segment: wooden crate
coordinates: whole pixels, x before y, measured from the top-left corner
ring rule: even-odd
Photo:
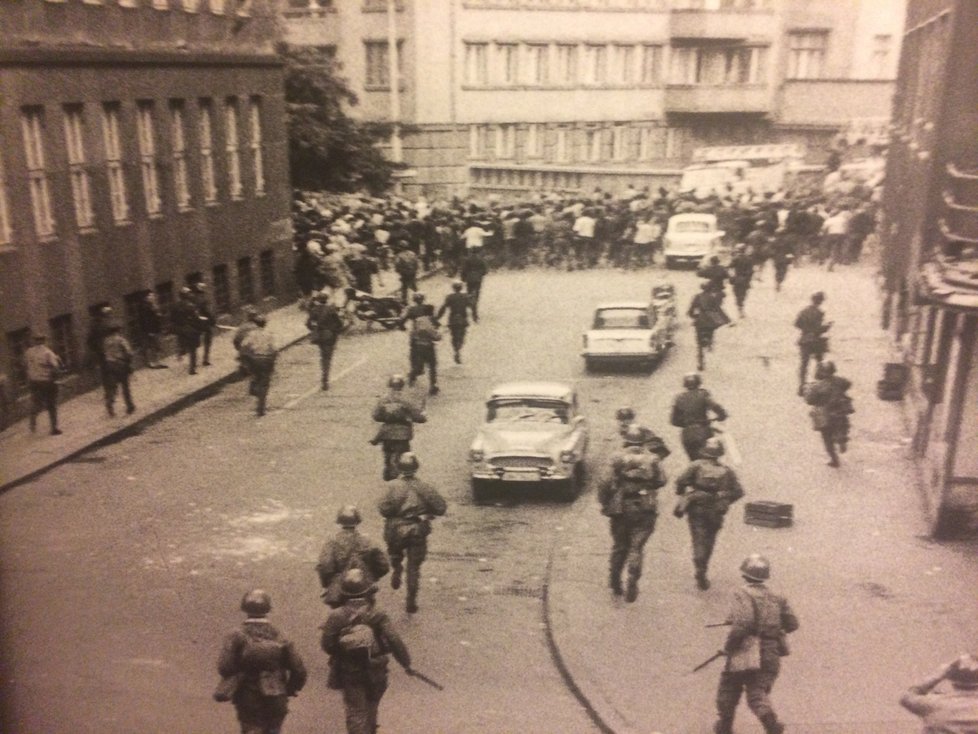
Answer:
[[[744,517],[745,524],[777,528],[793,526],[793,506],[789,504],[771,501],[754,501],[745,504]]]

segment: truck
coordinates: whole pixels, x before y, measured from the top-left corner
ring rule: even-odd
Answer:
[[[703,147],[694,150],[691,164],[683,169],[679,187],[680,193],[691,193],[697,198],[706,198],[712,195],[727,196],[741,196],[749,193],[758,194],[778,192],[790,188],[792,181],[798,174],[821,167],[804,165],[805,146],[794,144],[765,144]]]

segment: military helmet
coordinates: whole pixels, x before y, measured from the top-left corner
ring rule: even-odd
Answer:
[[[340,589],[343,596],[347,598],[356,598],[368,596],[377,592],[378,588],[371,580],[369,576],[360,568],[351,568],[344,572],[341,581]]]
[[[406,452],[401,454],[397,461],[397,468],[401,473],[414,474],[419,469],[420,463],[416,455],[412,452]]]
[[[413,301],[417,304],[422,304],[425,300],[425,294],[418,292],[413,293]]]
[[[978,660],[974,655],[966,654],[961,656],[951,664],[946,677],[955,687],[960,688],[974,689],[978,687]]]
[[[740,566],[741,575],[749,581],[762,582],[766,580],[770,577],[770,564],[768,560],[759,554],[754,553],[745,558]]]
[[[705,443],[700,452],[702,457],[717,458],[723,455],[724,449],[720,439],[715,437],[710,437]]]
[[[692,389],[699,387],[702,383],[700,375],[696,373],[687,373],[683,379],[683,384],[685,388]]]
[[[825,299],[825,295],[823,291],[819,291],[812,294],[811,298],[812,302],[818,304],[822,303]]]
[[[636,417],[636,413],[633,408],[629,407],[623,407],[618,409],[617,410],[615,416],[617,421],[631,421]]]
[[[350,527],[354,527],[362,522],[362,518],[358,509],[355,505],[349,504],[342,507],[339,511],[336,518],[336,523],[345,528]]]
[[[464,286],[463,282],[460,280],[455,280],[452,284],[453,291],[460,292]]]
[[[628,427],[623,436],[623,441],[626,446],[643,445],[646,441],[647,435],[645,430],[640,426],[632,424]]]
[[[816,379],[821,379],[832,376],[836,374],[836,365],[831,361],[826,360],[818,365],[816,369]]]
[[[392,389],[397,390],[403,389],[406,383],[406,379],[403,375],[399,374],[394,374],[389,377],[388,382],[388,387]]]
[[[241,610],[251,617],[259,617],[267,615],[271,609],[271,602],[269,594],[261,589],[253,589],[244,595],[241,602]]]

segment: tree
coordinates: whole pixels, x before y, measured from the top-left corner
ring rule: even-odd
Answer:
[[[376,195],[391,187],[393,173],[399,166],[385,158],[377,144],[389,138],[391,127],[387,124],[356,121],[346,113],[344,107],[357,105],[358,99],[339,75],[339,65],[321,50],[311,47],[283,46],[280,50],[286,61],[285,98],[292,184],[298,188],[350,191],[365,189]]]

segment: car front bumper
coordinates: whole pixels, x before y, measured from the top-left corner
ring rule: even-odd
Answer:
[[[515,467],[489,466],[481,464],[470,468],[470,477],[474,480],[529,483],[567,481],[573,477],[573,466],[567,466],[563,465],[545,468]]]

